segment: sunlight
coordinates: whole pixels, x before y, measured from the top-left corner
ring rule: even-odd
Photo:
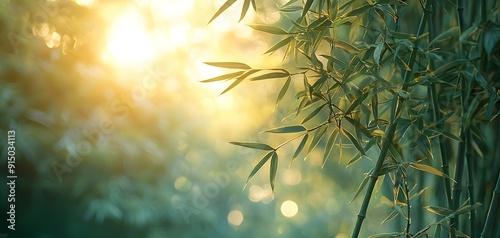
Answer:
[[[122,66],[131,66],[139,64],[146,64],[152,61],[156,57],[155,50],[152,44],[152,40],[149,32],[147,31],[144,16],[134,9],[129,9],[124,12],[115,19],[110,29],[108,37],[107,51],[105,57],[108,58],[108,62],[113,62]]]
[[[297,204],[294,201],[288,200],[284,202],[283,202],[281,206],[281,213],[286,217],[294,217],[298,212],[298,208]]]
[[[237,210],[232,210],[228,215],[228,223],[235,226],[240,226],[244,219],[243,213],[241,211]]]

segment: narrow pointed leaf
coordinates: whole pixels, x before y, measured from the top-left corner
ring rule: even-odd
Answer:
[[[258,31],[260,31],[272,34],[279,35],[284,35],[288,34],[286,31],[280,28],[272,26],[266,25],[254,24],[252,25],[248,25],[252,28]]]
[[[323,168],[325,164],[332,151],[334,145],[338,135],[337,128],[335,128],[332,132],[327,141],[323,155],[323,161],[322,166]]]
[[[282,100],[288,89],[291,83],[291,78],[290,75],[284,84],[278,95],[276,102],[276,106],[278,105],[281,100]]]
[[[327,124],[318,128],[316,131],[307,152],[308,154],[317,146],[324,135],[328,128],[328,124]]]
[[[302,124],[303,124],[311,119],[319,113],[326,104],[327,103],[323,104],[317,108],[315,110],[305,117],[301,123]]]
[[[235,72],[222,75],[208,79],[200,81],[202,82],[212,82],[225,80],[237,77],[237,76],[241,75],[246,71],[237,71],[239,72]]]
[[[266,130],[265,132],[276,133],[291,133],[302,132],[308,130],[303,126],[299,125],[296,125],[292,126],[287,126],[271,129],[270,130]]]
[[[274,184],[277,171],[278,165],[278,156],[276,152],[275,151],[272,155],[270,169],[270,183],[273,193],[274,191]]]
[[[239,21],[243,20],[243,19],[245,16],[249,8],[250,4],[250,0],[245,0],[243,5]]]
[[[367,183],[370,177],[367,175],[365,175],[365,177],[362,181],[357,190],[354,196],[350,202],[348,203],[352,203],[357,197],[363,189],[364,187]],[[368,174],[369,174],[372,172],[370,171]]]
[[[271,53],[272,53],[286,45],[290,43],[294,38],[293,36],[290,36],[278,42],[266,51],[264,54]]]
[[[343,128],[341,128],[342,133],[348,137],[348,138],[358,151],[363,155],[365,155],[365,153],[364,149],[355,137],[348,131]]]
[[[430,173],[438,176],[443,177],[450,179],[452,178],[450,177],[441,171],[431,166],[417,163],[410,163],[410,166],[413,168],[421,171]]]
[[[272,73],[268,73],[261,75],[255,77],[250,79],[252,81],[263,80],[267,79],[280,78],[287,77],[291,75],[287,72],[270,72]]]
[[[262,150],[274,150],[274,148],[266,144],[261,143],[247,142],[229,142],[232,144],[240,146],[245,147]]]
[[[213,16],[209,21],[208,23],[210,23],[222,13],[226,10],[233,4],[237,1],[235,0],[229,0],[225,2]]]
[[[301,18],[303,19],[306,15],[312,5],[312,2],[313,4],[314,0],[307,0],[306,4],[305,2],[304,8],[302,12]]]
[[[238,62],[203,62],[206,64],[211,66],[223,68],[240,69],[251,69],[251,67],[246,64]]]
[[[371,5],[363,5],[345,14],[344,17],[355,16],[357,16],[364,13],[365,12],[369,10],[374,7]]]
[[[347,114],[349,114],[356,108],[365,100],[368,95],[366,92],[365,94],[363,94],[357,97],[350,106],[344,113]]]
[[[247,179],[246,183],[248,183],[248,182],[260,169],[269,159],[269,158],[276,152],[272,151],[268,153],[267,153],[259,162],[253,169]]]
[[[306,134],[301,141],[296,150],[292,158],[292,161],[300,154],[304,147],[308,139],[309,134]]]

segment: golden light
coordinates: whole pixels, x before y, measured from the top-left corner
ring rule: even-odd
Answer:
[[[228,223],[235,226],[240,226],[244,219],[243,213],[241,211],[237,210],[232,210],[228,215]]]
[[[105,54],[108,62],[112,62],[122,66],[128,66],[141,65],[149,63],[156,57],[155,51],[150,34],[147,29],[145,18],[135,8],[130,8],[117,17],[111,26],[108,36],[107,52]]]
[[[288,200],[284,202],[283,202],[281,206],[281,213],[286,217],[294,217],[298,212],[298,208],[297,204],[294,201]]]
[[[76,0],[76,3],[81,6],[88,7],[90,7],[94,5],[95,4],[95,0]]]

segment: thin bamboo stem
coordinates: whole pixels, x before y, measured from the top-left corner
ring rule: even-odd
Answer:
[[[438,137],[440,153],[441,161],[441,167],[443,171],[446,175],[450,175],[449,168],[448,151],[445,145],[445,137]],[[430,83],[430,89],[431,101],[432,105],[434,121],[440,121],[441,119],[440,107],[438,98],[437,93],[436,85],[434,83]],[[432,42],[436,35],[434,24],[436,24],[435,17],[435,3],[433,3],[429,9],[430,13],[430,18],[428,26],[429,28],[429,42]],[[446,178],[442,178],[445,186],[445,192],[448,209],[452,206],[451,193],[451,184],[450,180]],[[436,130],[440,131],[444,129],[443,124],[438,124],[440,125],[436,125]],[[429,64],[430,64],[431,69],[435,69],[435,64],[434,60],[430,60]]]
[[[486,219],[486,222],[483,228],[483,230],[481,234],[481,238],[492,237],[491,235],[492,229],[494,224],[496,224],[497,216],[497,212],[499,208],[500,204],[500,172],[497,176],[497,180],[495,189],[493,193],[492,200],[491,200]]]
[[[470,134],[470,132],[467,139],[466,156],[467,165],[468,177],[468,183],[469,201],[469,205],[472,205],[476,203],[476,201],[474,193],[475,173],[474,174],[475,168],[475,158],[473,158],[473,153],[471,144],[472,142],[472,138]],[[471,237],[477,237],[478,235],[476,225],[476,210],[474,210],[470,212],[470,221],[469,219],[471,234],[470,232]]]

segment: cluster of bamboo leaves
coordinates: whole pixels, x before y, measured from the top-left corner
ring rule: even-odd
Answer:
[[[271,54],[279,50],[285,52],[283,62],[296,60],[298,66],[260,69],[238,62],[206,62],[212,66],[236,70],[202,82],[231,81],[224,94],[244,81],[281,80],[283,85],[277,96],[276,105],[286,96],[293,81],[301,81],[302,86],[294,96],[296,107],[288,114],[296,117],[297,123],[267,130],[268,133],[291,133],[297,136],[276,146],[258,142],[230,142],[233,144],[267,152],[248,175],[248,181],[270,160],[270,184],[273,189],[279,161],[278,150],[293,141],[300,140],[291,159],[323,146],[323,165],[332,156],[334,147],[338,147],[342,158],[342,148],[348,146],[356,149],[357,153],[347,164],[351,165],[365,158],[371,149],[377,154],[373,168],[367,172],[354,197],[365,191],[363,202],[351,237],[358,237],[378,179],[387,177],[392,185],[392,199],[383,196],[383,201],[394,210],[383,222],[402,216],[406,227],[401,231],[379,234],[371,237],[494,237],[500,231],[491,225],[498,216],[500,186],[498,180],[499,160],[494,152],[499,143],[488,140],[486,131],[498,132],[499,96],[497,88],[500,77],[500,46],[500,7],[497,1],[483,1],[470,2],[438,0],[405,1],[393,0],[366,1],[356,0],[292,0],[278,7],[285,23],[268,25],[260,24],[249,25],[252,29],[282,37],[264,53]],[[432,222],[426,221],[412,224],[412,202],[430,188],[416,183],[419,179],[434,182],[430,190],[444,189],[444,193],[435,195],[434,204],[426,203],[422,207],[442,218]],[[259,9],[255,0],[244,0],[240,21],[252,5],[254,11]],[[228,0],[215,14],[210,22],[234,4],[237,0]],[[486,190],[477,184],[496,185],[495,189]],[[490,176],[486,178],[478,165],[478,161]],[[408,177],[410,170],[424,173],[412,173],[412,178]],[[411,14],[419,17],[409,20]],[[462,191],[466,182],[468,190]],[[480,206],[486,201],[490,206]],[[404,19],[400,13],[406,11]]]

